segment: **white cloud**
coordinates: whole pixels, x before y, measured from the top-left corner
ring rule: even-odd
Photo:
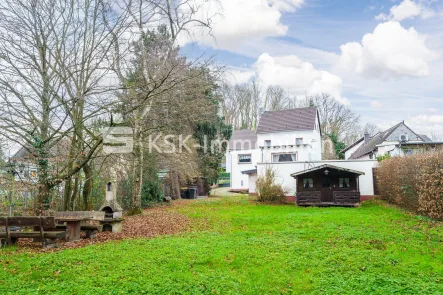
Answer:
[[[393,6],[390,10],[390,14],[388,15],[381,13],[374,18],[377,20],[387,21],[385,20],[401,21],[406,19],[413,18],[420,16],[421,18],[426,19],[434,16],[437,14],[429,8],[425,7],[422,3],[418,3],[414,1],[410,0],[405,0],[398,5]]]
[[[415,131],[416,131],[420,134],[427,134],[428,136],[432,135],[436,136],[442,140],[443,140],[443,115],[424,115],[422,114],[409,118],[408,122],[411,122],[411,125]]]
[[[280,10],[281,11],[289,12],[293,12],[304,4],[304,0],[269,0],[269,3],[274,7]]]
[[[383,105],[380,101],[376,100],[371,100],[371,107],[377,109],[383,107]]]
[[[408,30],[404,28],[397,22],[386,22],[378,25],[375,29],[373,33],[366,34],[362,39],[361,43],[357,42],[348,43],[341,46],[341,54],[340,63],[344,68],[352,70],[367,77],[375,78],[398,77],[406,76],[413,77],[421,77],[428,76],[430,72],[430,62],[438,59],[439,55],[426,46],[426,36],[420,34],[412,27]]]
[[[195,0],[201,2],[200,12],[198,18],[202,20],[207,19],[208,16],[213,16],[211,25],[212,29],[211,32],[212,36],[208,35],[209,31],[205,28],[193,28],[191,37],[185,34],[180,35],[180,44],[184,45],[190,42],[194,41],[203,46],[211,46],[218,49],[236,50],[245,42],[252,39],[259,40],[269,36],[285,36],[289,28],[281,22],[282,12],[293,12],[303,4],[305,0],[227,0],[219,1],[220,5],[215,5],[213,1],[199,0]]]
[[[243,69],[231,68],[224,73],[223,77],[224,81],[230,84],[242,84],[248,82],[255,74],[255,72],[247,69]]]
[[[349,104],[349,101],[341,95],[341,90],[342,82],[341,78],[325,71],[315,69],[311,63],[302,61],[296,55],[279,56],[273,57],[267,53],[263,53],[258,59],[254,66],[256,70],[258,78],[266,85],[278,85],[282,87],[291,94],[297,96],[304,96],[305,93],[312,94],[324,92],[333,95],[339,101],[345,104]]]
[[[419,115],[412,118],[411,119],[411,120],[422,123],[433,124],[443,124],[443,115]]]

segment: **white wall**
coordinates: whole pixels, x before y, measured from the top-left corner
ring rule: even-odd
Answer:
[[[384,142],[384,143],[378,146],[377,149],[376,156],[382,156],[388,153],[389,152],[391,156],[400,156],[400,149],[395,145],[399,143],[395,143],[389,142],[391,143]]]
[[[249,176],[246,174],[242,174],[242,171],[251,170],[256,168],[257,163],[261,161],[261,152],[258,148],[254,150],[235,150],[229,151],[229,157],[227,156],[227,160],[226,167],[230,166],[230,171],[226,171],[231,173],[231,181],[230,179],[232,189],[249,189]],[[238,163],[238,154],[251,154],[251,163]],[[227,162],[229,158],[229,163]]]
[[[253,174],[249,175],[249,193],[256,193],[256,183],[258,176],[257,178],[257,174]]]
[[[230,152],[231,151],[227,151],[225,155],[226,163],[225,162],[226,166],[226,169],[225,167],[226,172],[231,173],[232,171],[232,167],[231,162],[232,156]]]
[[[322,149],[321,146],[321,137],[319,132],[315,130],[308,131],[294,131],[286,132],[264,133],[257,133],[257,144],[259,147],[263,147],[263,162],[272,162],[272,154],[275,153],[297,152],[297,161],[312,161],[321,160]],[[296,146],[296,138],[303,138],[303,145]],[[266,147],[265,144],[266,139],[271,141],[271,147]]]
[[[296,194],[296,180],[290,176],[293,173],[305,170],[310,168],[319,166],[324,164],[328,164],[358,171],[363,172],[366,174],[359,177],[360,194],[370,196],[374,195],[373,184],[373,173],[372,169],[378,165],[378,161],[374,160],[326,160],[324,161],[315,161],[307,163],[300,162],[290,163],[257,163],[257,172],[258,176],[264,175],[267,167],[269,167],[275,171],[277,175],[277,182],[279,183],[288,190],[288,195],[292,196]]]

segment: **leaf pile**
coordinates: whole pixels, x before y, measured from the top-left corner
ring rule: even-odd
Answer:
[[[41,243],[33,243],[31,239],[19,239],[18,246],[18,251],[20,252],[30,250],[42,252],[54,252],[64,249],[75,248],[79,248],[95,244],[126,239],[147,238],[152,238],[157,236],[174,234],[184,232],[190,229],[190,223],[187,217],[181,214],[167,210],[165,207],[157,207],[144,210],[141,215],[131,216],[124,217],[123,226],[123,230],[121,233],[103,232],[99,232],[95,238],[91,239],[87,239],[83,237],[80,241],[70,242],[59,241],[56,248],[41,249]]]

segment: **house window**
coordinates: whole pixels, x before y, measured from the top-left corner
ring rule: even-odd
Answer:
[[[350,178],[339,178],[339,187],[342,188],[350,188]]]
[[[313,188],[313,179],[311,178],[304,178],[303,181],[303,188]]]
[[[295,153],[281,153],[279,154],[272,154],[272,162],[293,162],[297,161],[297,154]]]
[[[37,176],[37,171],[33,170],[31,172],[31,176],[32,178],[36,178]]]
[[[265,140],[265,146],[267,147],[271,147],[271,140]]]
[[[370,154],[369,157],[369,159],[373,159],[373,154]]]
[[[239,154],[238,157],[238,163],[251,163],[251,154]]]
[[[405,149],[404,152],[405,155],[412,155],[413,154],[413,150],[411,149]]]
[[[296,145],[298,146],[299,145],[303,145],[303,138],[296,138]]]

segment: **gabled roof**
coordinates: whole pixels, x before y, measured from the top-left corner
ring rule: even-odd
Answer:
[[[394,131],[400,126],[403,125],[420,138],[424,140],[421,136],[415,133],[414,131],[404,124],[404,122],[400,122],[383,132],[380,132],[371,137],[369,141],[360,146],[350,157],[349,159],[357,159],[363,156],[372,152],[376,149],[378,145],[382,144],[392,133]]]
[[[419,137],[420,137],[426,142],[432,142],[432,138],[431,140],[427,135],[419,134],[418,133]]]
[[[301,108],[291,109],[279,111],[268,111],[264,112],[260,118],[259,124],[257,129],[257,133],[281,132],[288,131],[299,131],[314,130],[317,116],[317,107],[309,107],[307,108]]]
[[[229,141],[228,146],[228,150],[244,150],[255,149],[256,147],[257,139],[257,135],[255,131],[253,130],[249,130],[243,129],[245,130],[237,130],[233,131],[232,137]]]
[[[344,153],[361,142],[364,140],[364,137],[362,137],[350,145],[346,147],[346,148],[341,151],[340,152],[340,153]]]
[[[326,164],[325,164],[305,170],[290,174],[293,177],[315,171],[329,168],[330,169],[334,169],[336,170],[348,172],[360,175],[365,175],[365,173],[363,172],[345,168],[336,166],[334,165]]]

